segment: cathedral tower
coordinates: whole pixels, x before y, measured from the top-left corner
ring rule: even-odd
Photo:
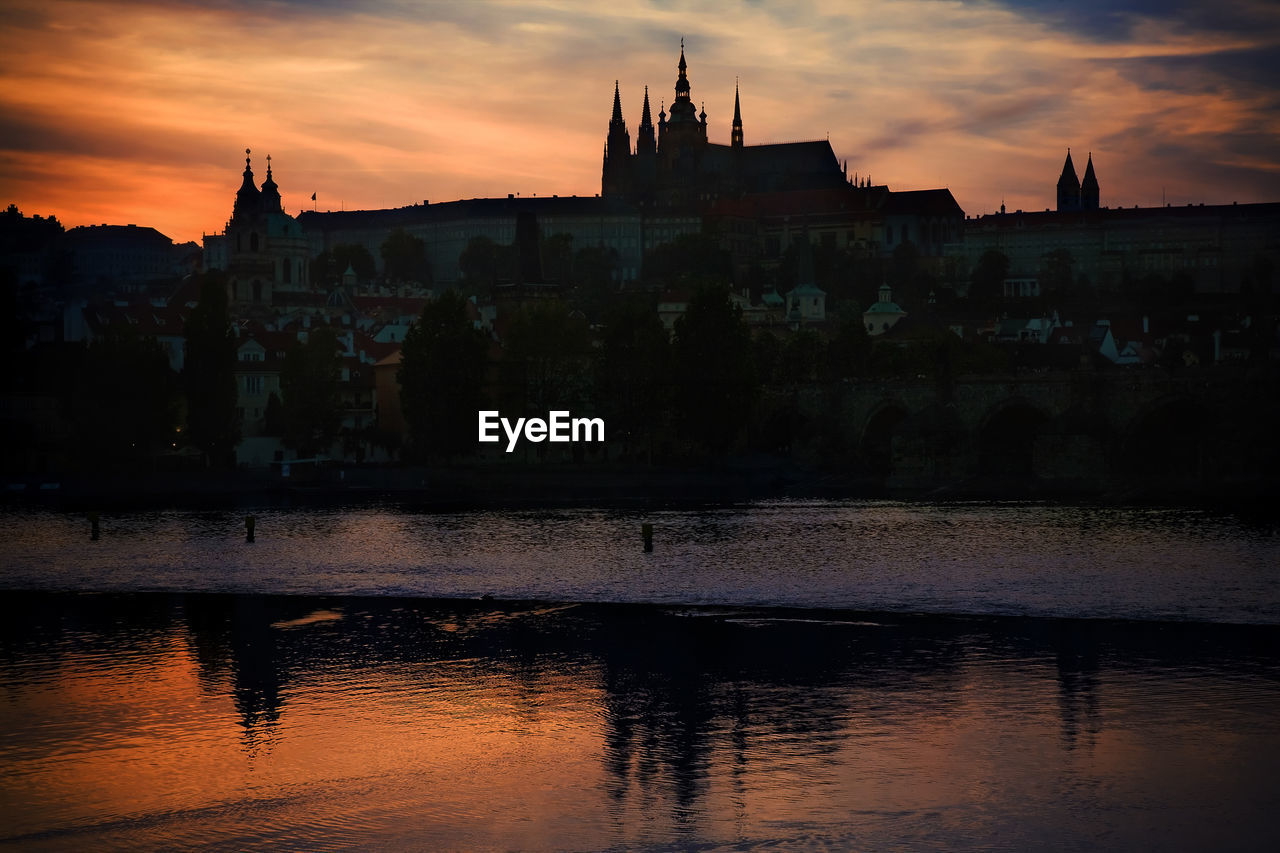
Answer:
[[[740,108],[738,87],[735,82],[735,98],[734,113],[731,134],[731,147],[735,149],[739,149],[743,147],[744,136]]]
[[[1084,177],[1081,184],[1080,193],[1080,209],[1085,210],[1098,210],[1100,203],[1100,188],[1095,174],[1090,152]]]
[[[673,175],[683,176],[681,183],[687,184],[693,175],[697,173],[702,154],[707,144],[707,132],[705,110],[700,118],[691,97],[691,87],[687,74],[687,66],[682,38],[675,93],[669,117],[664,123],[660,122],[658,145],[659,169]]]
[[[1069,148],[1062,172],[1057,184],[1057,211],[1072,211],[1080,209],[1081,193],[1081,185],[1075,171]]]
[[[629,183],[631,150],[630,139],[622,114],[618,81],[615,81],[615,90],[612,115],[610,121],[604,155],[602,183],[602,195],[615,195],[627,192]]]

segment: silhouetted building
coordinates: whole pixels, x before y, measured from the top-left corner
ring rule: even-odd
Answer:
[[[645,94],[636,150],[630,149],[630,139],[622,113],[620,90],[616,82],[612,115],[608,127],[603,164],[602,193],[605,197],[621,197],[649,206],[702,209],[719,198],[753,193],[840,187],[847,179],[827,140],[745,146],[739,90],[735,86],[735,101],[729,146],[708,141],[707,111],[694,106],[682,41],[674,99],[668,115],[664,107],[660,111],[655,145],[647,86]]]
[[[1263,269],[1274,269],[1280,261],[1280,203],[1201,205],[1034,212],[1018,211],[982,215],[965,221],[964,243],[952,245],[958,275],[964,278],[988,249],[998,251],[1009,259],[1007,282],[1019,281],[1020,294],[1033,289],[1039,292],[1054,265],[1065,266],[1072,285],[1114,292],[1127,282],[1153,276],[1165,278],[1187,277],[1198,292],[1237,292]]]
[[[1090,153],[1083,182],[1077,178],[1069,148],[1063,168],[1057,184],[1057,211],[1098,210],[1100,201],[1100,192]]]
[[[10,204],[6,211],[0,215],[0,270],[6,270],[13,275],[13,283],[19,287],[30,285],[38,287],[45,284],[62,284],[48,279],[58,276],[56,260],[58,256],[60,239],[64,233],[63,227],[54,216],[42,217],[38,215],[30,217],[24,216],[15,205]]]
[[[60,245],[73,269],[73,279],[81,290],[100,293],[118,290],[128,292],[137,291],[149,283],[177,277],[181,268],[171,239],[153,228],[134,225],[105,225],[73,227],[63,237]]]
[[[247,149],[246,163],[241,186],[236,195],[232,214],[223,235],[205,236],[206,268],[225,270],[228,274],[228,293],[234,310],[242,313],[247,310],[269,310],[276,290],[306,289],[308,280],[309,245],[300,223],[283,211],[279,189],[273,179],[269,155],[267,175],[260,189],[255,184]]]

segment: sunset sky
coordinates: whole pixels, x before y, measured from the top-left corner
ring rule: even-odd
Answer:
[[[317,192],[319,209],[373,208],[507,194],[594,194],[600,190],[601,156],[616,78],[633,144],[646,83],[654,111],[672,98],[681,36],[686,43],[693,99],[706,107],[712,141],[728,143],[735,77],[740,80],[746,144],[828,138],[849,169],[898,190],[948,186],[970,216],[999,207],[1042,209],[1054,204],[1054,186],[1069,145],[1081,173],[1092,150],[1104,205],[1214,203],[1280,201],[1280,6],[1268,0],[1119,0],[972,2],[961,0],[760,0],[734,3],[667,0],[423,3],[400,0],[276,2],[100,2],[0,0],[0,202],[73,225],[104,223],[150,225],[181,242],[224,228],[248,147],[260,181],[269,155],[289,213],[298,213]]]

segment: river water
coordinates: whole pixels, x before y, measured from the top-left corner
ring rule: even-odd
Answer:
[[[771,502],[725,508],[655,512],[579,510],[426,514],[387,504],[325,509],[256,508],[256,542],[244,542],[243,511],[137,513],[104,517],[98,542],[82,516],[10,507],[1,512],[0,846],[24,849],[1080,849],[1268,849],[1280,790],[1280,530],[1274,522],[1209,511],[1028,504],[918,504],[887,502]],[[654,553],[641,551],[640,523],[655,525]]]

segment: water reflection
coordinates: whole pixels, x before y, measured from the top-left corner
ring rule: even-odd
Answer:
[[[1278,800],[1270,777],[1280,757],[1280,659],[1275,628],[978,618],[947,619],[818,611],[216,595],[68,595],[23,593],[5,596],[0,629],[0,841],[32,848],[229,846],[528,848],[831,846],[1037,846],[1052,837],[1069,849],[1131,849],[1160,838],[1203,849],[1260,844]]]

